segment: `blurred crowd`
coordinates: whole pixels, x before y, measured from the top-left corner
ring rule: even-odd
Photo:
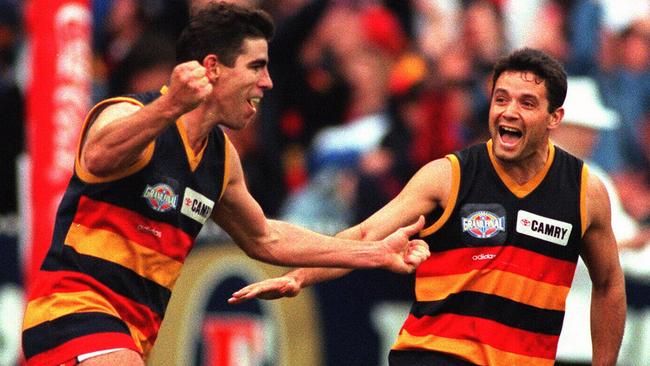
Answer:
[[[227,131],[241,156],[249,188],[269,216],[283,218],[330,235],[361,220],[393,198],[413,173],[425,163],[486,138],[491,66],[502,55],[523,45],[542,49],[562,61],[571,77],[585,78],[595,85],[602,105],[614,114],[617,123],[595,130],[593,147],[583,156],[609,176],[628,220],[633,222],[634,233],[621,240],[621,250],[632,254],[631,262],[645,262],[648,269],[628,270],[630,306],[650,309],[650,255],[642,256],[650,237],[650,25],[650,0],[239,0],[267,10],[276,20],[277,30],[269,50],[274,88],[265,94],[256,124],[242,131]],[[209,0],[93,0],[94,99],[161,88],[174,65],[174,42],[194,8]],[[0,113],[4,127],[0,139],[0,203],[0,284],[20,285],[17,246],[21,222],[17,213],[16,159],[24,150],[24,94],[26,34],[23,27],[21,0],[0,0]],[[584,131],[566,145],[579,144],[586,136]],[[207,229],[207,236],[219,235],[218,229]]]

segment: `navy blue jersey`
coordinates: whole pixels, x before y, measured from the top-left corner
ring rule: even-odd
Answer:
[[[420,233],[429,244],[432,256],[418,268],[416,274],[416,299],[393,350],[440,352],[478,365],[553,365],[564,314],[565,303],[573,278],[584,231],[584,198],[587,170],[582,161],[549,143],[549,157],[543,169],[525,185],[519,185],[507,176],[493,156],[491,141],[461,151],[447,157],[452,162],[453,182],[448,205],[433,224]]]
[[[171,295],[171,291],[196,237],[222,195],[227,177],[227,137],[218,126],[212,130],[199,154],[195,154],[189,145],[183,122],[178,120],[163,131],[146,149],[145,156],[124,171],[109,177],[97,177],[82,168],[78,152],[74,173],[58,210],[52,243],[35,282],[35,288],[28,304],[23,331],[25,353],[28,360],[56,360],[61,363],[81,353],[95,351],[98,346],[105,348],[127,347],[146,355],[153,345]],[[82,130],[86,131],[91,121],[108,105],[122,101],[143,106],[159,97],[161,93],[148,93],[109,99],[98,104],[91,112]]]

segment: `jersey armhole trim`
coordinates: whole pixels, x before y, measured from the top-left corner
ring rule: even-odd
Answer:
[[[449,195],[447,200],[447,204],[441,216],[431,225],[420,232],[420,237],[424,237],[430,235],[439,229],[447,222],[455,208],[457,202],[460,185],[460,163],[457,156],[449,153],[446,157],[451,163],[451,186]]]
[[[581,237],[583,236],[587,228],[587,206],[586,204],[587,188],[589,176],[589,169],[587,164],[583,163],[581,175],[580,194],[580,211],[581,233]]]
[[[225,192],[228,182],[230,175],[230,144],[231,144],[230,140],[225,132],[223,132],[224,140],[224,168],[223,181],[221,191],[219,195],[219,201]]]

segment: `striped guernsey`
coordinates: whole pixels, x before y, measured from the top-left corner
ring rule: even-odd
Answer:
[[[176,279],[197,235],[223,192],[227,175],[226,136],[220,128],[214,128],[200,153],[196,155],[189,146],[183,123],[179,120],[167,128],[146,150],[146,158],[118,175],[102,178],[94,176],[81,167],[79,149],[74,172],[57,214],[52,244],[41,267],[28,303],[28,311],[23,326],[23,346],[29,365],[58,364],[97,348],[130,348],[147,356],[155,340]],[[154,100],[161,93],[148,93],[110,99],[99,104],[91,111],[83,128],[87,130],[90,121],[110,103],[127,102],[142,106]],[[58,330],[50,333],[50,327]]]
[[[420,234],[429,243],[432,256],[416,270],[416,299],[393,347],[394,351],[429,351],[412,353],[434,363],[437,356],[442,360],[458,359],[458,364],[495,365],[553,365],[564,315],[565,303],[573,278],[585,223],[585,191],[587,168],[581,161],[549,143],[549,157],[545,166],[530,182],[520,185],[510,179],[495,161],[490,141],[446,157],[452,162],[453,184],[447,207],[429,220],[434,222]]]

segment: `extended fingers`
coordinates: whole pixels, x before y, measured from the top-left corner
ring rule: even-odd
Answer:
[[[228,300],[228,304],[237,304],[242,303],[251,299],[255,297],[259,291],[257,284],[253,284],[245,287],[233,293]]]
[[[258,283],[254,283],[246,286],[237,291],[232,294],[232,296],[239,297],[241,297],[251,293],[254,289],[260,285]]]
[[[292,297],[297,295],[300,290],[294,280],[284,277],[265,280],[257,283],[251,284],[233,293],[230,299],[228,299],[228,303],[233,304],[237,304],[256,298],[270,300],[285,297]]]

